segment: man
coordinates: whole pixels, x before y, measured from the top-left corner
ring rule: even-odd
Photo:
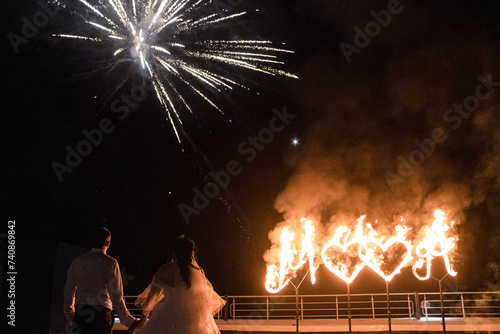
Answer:
[[[115,259],[107,255],[106,252],[110,246],[111,232],[102,226],[95,235],[91,250],[73,260],[67,272],[67,278],[64,290],[64,312],[67,319],[73,327],[74,333],[85,334],[111,334],[113,321],[111,311],[114,308],[121,322],[132,331],[137,325],[139,321],[130,315],[123,298],[123,289],[122,280],[118,263]]]

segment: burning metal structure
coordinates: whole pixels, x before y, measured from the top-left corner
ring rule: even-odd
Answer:
[[[407,233],[411,228],[403,224],[395,226],[393,235],[381,235],[375,231],[371,224],[365,222],[366,215],[359,218],[356,226],[353,230],[346,225],[339,226],[329,241],[324,244],[319,244],[313,220],[302,218],[303,230],[292,229],[291,225],[283,227],[281,231],[280,244],[273,245],[267,254],[268,263],[265,287],[270,293],[276,293],[283,289],[303,266],[308,262],[312,283],[315,284],[315,272],[322,263],[335,275],[340,278],[348,284],[352,283],[356,277],[365,266],[371,269],[387,282],[391,281],[402,269],[411,265],[415,276],[422,281],[431,277],[431,265],[434,258],[442,256],[448,274],[454,277],[457,273],[453,268],[451,256],[455,247],[458,237],[453,228],[455,222],[446,220],[446,214],[440,210],[435,210],[434,215],[435,219],[428,225],[421,229],[423,237],[415,240],[408,240]],[[425,267],[425,274],[420,273]]]
[[[351,329],[350,285],[365,266],[370,268],[386,281],[387,303],[387,315],[389,323],[389,332],[391,332],[391,320],[389,282],[405,268],[413,263],[412,269],[415,276],[422,281],[431,278],[431,268],[432,260],[436,257],[442,257],[447,271],[446,275],[456,276],[457,272],[453,268],[450,258],[451,253],[455,247],[458,236],[453,230],[454,221],[447,222],[445,213],[440,210],[434,210],[434,221],[429,225],[423,226],[420,240],[409,240],[406,233],[411,229],[403,224],[405,219],[401,218],[401,224],[394,227],[392,235],[381,235],[375,231],[371,224],[365,222],[366,215],[359,217],[354,231],[346,225],[337,227],[331,239],[324,244],[317,241],[314,224],[310,219],[302,218],[303,229],[294,229],[289,224],[281,229],[280,244],[274,245],[267,253],[268,262],[265,286],[270,293],[277,293],[290,283],[295,287],[296,301],[298,305],[298,289],[305,277],[305,275],[298,286],[291,281],[299,270],[308,262],[311,282],[315,283],[315,272],[322,263],[335,275],[343,280],[347,284],[349,333]],[[299,316],[297,310],[296,327],[298,332],[298,322]],[[425,264],[425,276],[420,273]],[[443,328],[445,328],[444,314],[442,311],[443,321]],[[317,256],[316,250],[320,250],[321,257]],[[441,295],[441,309],[443,307]]]

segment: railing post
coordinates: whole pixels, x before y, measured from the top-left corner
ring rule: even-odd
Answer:
[[[374,301],[374,297],[375,296],[371,295],[372,311],[372,316],[374,320],[375,318],[375,312]]]
[[[336,297],[336,318],[339,319],[339,311],[338,298],[338,294]]]
[[[226,302],[224,309],[224,321],[228,321],[229,313],[229,298],[226,294],[224,297],[224,299]]]
[[[233,310],[232,314],[233,316],[233,320],[235,320],[236,308],[236,298],[233,298],[233,303],[231,305]]]
[[[304,319],[304,307],[303,296],[301,296],[301,319]]]
[[[443,297],[442,290],[442,279],[438,281],[439,283],[440,301],[441,314],[442,318],[443,333],[446,334],[445,314],[445,310]]]
[[[266,319],[269,320],[269,297],[266,297]]]
[[[412,319],[412,315],[411,304],[410,296],[409,294],[407,295],[408,305],[409,318],[410,320]]]
[[[466,317],[464,303],[463,293],[460,293],[461,297],[461,303],[463,318],[465,319]]]
[[[431,304],[427,301],[426,294],[424,294],[424,299],[423,303],[424,307],[423,308],[424,314],[426,317],[426,321],[428,321],[428,306]]]
[[[417,320],[420,320],[421,316],[420,303],[419,297],[419,293],[417,292],[415,292],[415,311]]]

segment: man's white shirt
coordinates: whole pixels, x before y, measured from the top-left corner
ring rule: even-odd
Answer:
[[[64,312],[68,321],[72,321],[75,311],[75,305],[96,305],[115,310],[121,322],[129,328],[135,319],[130,314],[125,305],[123,297],[123,288],[121,275],[118,263],[115,259],[107,255],[103,249],[93,247],[90,251],[80,256],[73,260],[67,273],[67,278],[64,290]]]

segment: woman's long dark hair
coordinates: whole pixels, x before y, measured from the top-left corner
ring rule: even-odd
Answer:
[[[194,241],[187,237],[183,235],[176,239],[174,246],[173,252],[174,256],[177,261],[183,279],[186,283],[188,288],[191,286],[189,266],[193,266],[192,263],[196,256],[197,249]]]

